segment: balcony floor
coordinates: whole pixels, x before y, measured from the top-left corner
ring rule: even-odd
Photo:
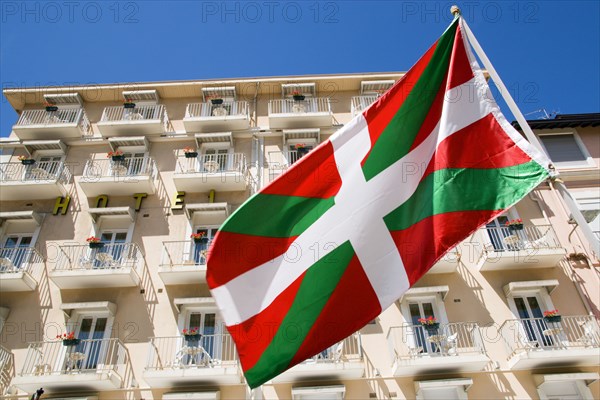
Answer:
[[[60,391],[67,390],[71,392],[82,391],[107,391],[121,388],[122,384],[122,379],[115,371],[101,372],[97,372],[75,372],[56,374],[49,374],[18,376],[12,379],[12,384],[25,392],[32,393],[41,387],[47,392]]]
[[[535,249],[528,249],[513,251],[489,252],[483,255],[483,261],[480,268],[481,271],[487,271],[508,270],[528,268],[543,268],[554,267],[565,255],[567,251],[563,248],[539,248]]]
[[[84,136],[84,132],[77,123],[65,123],[63,124],[55,124],[47,125],[43,124],[33,125],[14,125],[13,128],[16,136],[21,140],[38,140],[42,138],[50,140],[55,139],[78,139]]]
[[[206,117],[186,117],[183,121],[186,132],[207,132],[230,131],[249,129],[249,118],[245,115],[229,115],[231,116],[219,117],[212,116]]]
[[[311,113],[292,113],[270,114],[269,117],[269,126],[273,129],[284,129],[307,128],[313,128],[331,126],[333,122],[331,113],[327,112],[313,112]]]
[[[1,273],[0,276],[0,291],[5,292],[32,291],[36,289],[37,285],[36,281],[28,272],[22,271],[17,272]]]
[[[237,364],[210,367],[184,368],[173,367],[160,370],[148,370],[144,371],[142,376],[144,380],[149,386],[153,388],[171,387],[188,384],[186,385],[200,384],[207,385],[211,384],[215,385],[228,384],[240,384],[242,380]]]
[[[392,368],[394,376],[415,376],[421,374],[452,373],[477,372],[482,371],[489,362],[489,358],[482,354],[474,354],[472,355],[422,356],[409,359],[396,360]]]
[[[359,360],[354,361],[326,362],[305,362],[297,365],[272,379],[273,383],[293,382],[303,380],[333,380],[337,379],[342,380],[358,379],[363,377],[365,369],[364,363]]]
[[[211,190],[222,191],[242,191],[247,189],[247,183],[244,175],[240,172],[233,172],[222,172],[211,173],[205,172],[197,172],[177,173],[173,175],[173,181],[177,190],[194,193],[203,192],[207,192]]]
[[[509,359],[508,363],[510,368],[514,370],[520,370],[545,367],[560,366],[598,366],[600,359],[600,348],[596,346],[594,347],[582,347],[558,349],[537,349],[519,352]]]
[[[51,199],[66,195],[67,191],[64,186],[55,179],[50,180],[34,180],[1,182],[2,187],[0,191],[0,201],[27,200],[32,200]]]
[[[49,273],[50,279],[61,289],[101,288],[114,287],[134,287],[139,285],[140,279],[138,275],[133,267],[116,268],[61,270],[55,270]]]
[[[87,197],[95,197],[102,194],[108,194],[114,196],[121,196],[132,195],[138,193],[154,194],[156,189],[152,176],[146,175],[134,176],[97,177],[81,177],[79,183],[83,191]]]
[[[165,285],[195,284],[202,283],[206,283],[206,265],[189,264],[189,265],[161,266],[159,267],[158,272],[159,275]]]

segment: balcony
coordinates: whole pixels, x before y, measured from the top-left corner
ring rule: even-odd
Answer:
[[[329,98],[306,98],[305,100],[297,101],[289,99],[270,100],[268,107],[269,124],[271,129],[313,128],[320,127],[331,126],[333,122],[333,115],[331,109]]]
[[[456,248],[449,250],[441,259],[439,259],[427,273],[428,274],[451,273],[455,272],[458,266],[458,263],[460,259],[460,254]]]
[[[408,324],[390,328],[387,337],[392,354],[393,364],[392,368],[394,376],[414,376],[422,374],[452,373],[475,372],[483,370],[489,361],[484,347],[480,328],[476,323],[466,322],[441,324],[436,331],[429,331],[421,325],[414,325]]]
[[[87,197],[95,197],[102,194],[109,194],[115,196],[119,196],[132,195],[138,193],[154,194],[156,187],[155,182],[157,178],[158,172],[155,161],[150,157],[132,157],[127,158],[123,161],[113,161],[110,159],[93,159],[86,162],[82,176],[79,182],[82,189]]]
[[[242,383],[234,342],[229,334],[215,334],[211,335],[202,335],[198,341],[186,341],[183,336],[171,337],[158,337],[150,338],[148,359],[146,367],[143,373],[143,378],[150,387],[155,388],[191,385],[208,384],[216,385],[225,384],[238,384]]]
[[[48,276],[61,289],[101,288],[122,287],[134,287],[139,285],[141,272],[145,262],[141,251],[136,243],[122,243],[118,244],[106,244],[99,248],[91,248],[87,245],[68,245],[60,246],[60,251],[55,267]]]
[[[353,96],[351,100],[351,112],[353,117],[360,113],[361,113],[365,110],[379,98],[375,95],[363,95],[361,96]]]
[[[275,151],[269,152],[268,157],[269,182],[271,182],[284,173],[296,162],[307,153],[301,152],[297,150],[285,150],[283,151]]]
[[[210,102],[188,104],[183,122],[187,132],[204,132],[225,131],[240,130],[247,129],[250,125],[249,107],[247,101],[227,101],[219,105],[214,105]]]
[[[178,157],[177,161],[176,170],[173,176],[174,185],[178,191],[195,192],[207,192],[211,190],[224,191],[241,191],[246,190],[248,183],[248,173],[245,155],[241,153],[233,153],[229,154],[210,154],[200,155],[195,158]]]
[[[24,110],[21,114],[17,122],[13,127],[16,136],[21,140],[48,139],[77,139],[83,136],[88,136],[92,134],[91,125],[83,108],[72,108],[70,109],[59,109],[56,111],[49,112],[44,109],[30,110]]]
[[[303,380],[317,380],[322,379],[335,380],[358,379],[363,377],[365,369],[362,353],[360,334],[356,333],[333,346],[297,365],[279,375],[272,379],[273,383],[292,382]]]
[[[547,322],[542,318],[533,318],[508,320],[499,329],[508,351],[508,363],[510,368],[516,370],[529,369],[541,367],[586,365],[593,366],[598,365],[600,350],[600,329],[597,320],[592,316],[562,316],[562,320],[558,322]]]
[[[64,196],[68,193],[64,185],[71,181],[71,174],[69,170],[62,161],[38,161],[31,165],[25,165],[20,162],[14,163],[0,163],[0,183],[3,187],[0,191],[0,201],[23,200],[31,200],[52,199],[60,196]]]
[[[40,269],[44,260],[38,251],[33,247],[16,247],[9,248],[5,247],[0,249],[0,292],[32,291],[36,289],[38,283],[32,275],[33,269]]]
[[[161,262],[159,266],[158,273],[165,285],[193,284],[206,283],[206,261],[208,248],[210,247],[211,241],[201,242],[196,243],[191,241],[173,241],[163,242],[163,254]]]
[[[524,226],[522,230],[512,230],[508,227],[487,227],[480,230],[479,235],[481,243],[485,243],[482,247],[480,262],[480,271],[506,270],[528,268],[545,268],[555,266],[566,254],[565,250],[559,243],[551,225],[532,225]]]
[[[120,389],[129,378],[130,370],[128,354],[126,349],[119,339],[87,339],[74,346],[64,346],[62,341],[42,342],[30,343],[22,370],[13,380],[13,385],[26,392],[31,393],[42,387],[48,392],[52,392],[64,390],[73,393],[85,391],[100,391]]]
[[[12,353],[7,349],[1,346],[0,347],[0,396],[6,393],[7,388],[9,387],[10,383],[13,378],[14,374],[14,358]]]
[[[145,106],[137,106],[131,109],[120,106],[106,107],[97,126],[102,136],[106,137],[115,136],[132,136],[159,134],[167,132],[172,128],[164,105],[147,105]]]

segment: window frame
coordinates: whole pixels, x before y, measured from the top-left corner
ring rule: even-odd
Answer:
[[[553,132],[543,133],[538,133],[538,138],[546,153],[550,158],[554,166],[560,169],[574,169],[596,167],[596,164],[591,156],[576,130],[570,131]],[[571,161],[555,162],[552,158],[543,140],[544,137],[551,136],[559,136],[561,135],[571,135],[582,154],[585,158],[585,161]]]

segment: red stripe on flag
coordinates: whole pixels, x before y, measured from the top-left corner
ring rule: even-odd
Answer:
[[[468,168],[489,169],[502,168],[529,162],[531,158],[512,141],[491,113],[481,119],[446,138],[440,143],[429,164],[423,178],[434,171],[449,168]],[[498,153],[498,149],[503,150]]]
[[[259,360],[266,348],[270,345],[282,322],[292,305],[303,280],[306,272],[299,276],[295,281],[276,297],[274,301],[266,308],[258,314],[239,324],[227,328],[234,340],[244,372],[250,370]]]
[[[391,232],[393,238],[402,258],[408,277],[411,286],[422,277],[444,252],[459,243],[465,236],[465,226],[470,227],[486,223],[494,216],[502,212],[504,210],[476,210],[444,213],[435,215],[424,219],[404,230]],[[430,238],[430,240],[415,241],[415,238]],[[465,225],[465,221],[469,222]]]
[[[329,140],[293,164],[289,170],[262,190],[261,193],[268,194],[317,198],[328,198],[337,194],[341,186],[341,181],[335,161],[333,145]]]
[[[381,313],[380,303],[356,255],[355,254],[340,280],[336,288],[304,340],[291,362],[290,366],[297,364],[314,355],[324,348],[327,348],[346,338],[350,332],[354,332],[358,330]],[[357,348],[348,350],[358,350],[358,343]]]
[[[291,244],[298,237],[280,238],[247,235],[223,231],[218,231],[213,243],[208,252],[207,264],[211,266],[207,270],[207,281],[209,288],[214,288],[227,283],[234,278],[281,255],[286,252]]]
[[[414,66],[386,93],[381,97],[370,107],[363,113],[368,125],[371,142],[371,147],[374,144],[398,111],[426,68],[437,46],[437,40]],[[364,159],[369,158],[367,154]]]
[[[474,76],[465,48],[461,29],[459,24],[455,37],[450,63],[448,80],[447,81],[446,90],[449,90],[465,83],[472,79]],[[471,94],[468,93],[459,93],[456,95],[461,95],[466,96]]]

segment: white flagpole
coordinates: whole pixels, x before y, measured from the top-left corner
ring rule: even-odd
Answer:
[[[536,135],[535,135],[510,94],[472,32],[468,26],[466,21],[461,16],[460,21],[469,42],[474,50],[481,60],[496,85],[499,89],[502,96],[518,122],[529,142],[544,154],[548,155]],[[595,235],[580,211],[576,202],[566,187],[560,179],[553,180],[553,186],[557,189],[583,234],[589,243],[590,247],[597,257],[600,257],[600,241]],[[460,11],[453,8],[453,13]]]

